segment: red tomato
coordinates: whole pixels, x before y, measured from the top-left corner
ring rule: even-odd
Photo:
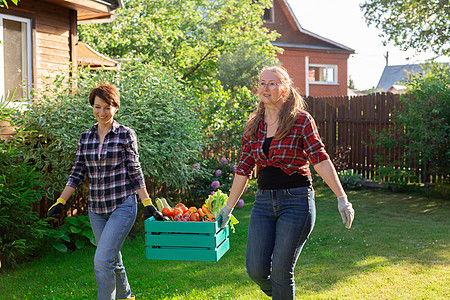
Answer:
[[[173,214],[173,209],[169,207],[164,207],[162,210],[162,214],[165,216],[171,217]]]
[[[200,221],[200,218],[199,213],[195,212],[197,213],[192,213],[190,217],[190,220],[193,221]]]
[[[181,209],[183,213],[187,211],[188,209],[183,203],[179,203],[174,207],[177,208]]]
[[[178,215],[180,215],[180,217],[183,213],[183,212],[179,207],[178,209],[177,207],[173,209],[172,215],[174,218]]]

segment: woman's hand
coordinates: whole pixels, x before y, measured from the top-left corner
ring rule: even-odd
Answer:
[[[219,212],[217,219],[220,217],[222,218],[221,224],[221,228],[225,228],[230,220],[233,209],[227,205],[225,205]]]
[[[352,204],[347,200],[347,196],[341,196],[337,198],[338,200],[338,209],[341,215],[343,223],[344,223],[347,229],[350,229],[353,221],[354,219],[354,211],[352,207]]]

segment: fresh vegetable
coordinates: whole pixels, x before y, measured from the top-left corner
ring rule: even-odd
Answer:
[[[173,213],[173,209],[169,207],[165,207],[162,209],[162,213],[164,216],[171,217],[172,217]]]
[[[183,212],[184,213],[189,210],[188,209],[183,203],[179,203],[175,205],[175,208],[180,208]]]
[[[205,214],[201,208],[200,207],[197,211],[199,214],[202,221],[206,220],[207,218],[206,214]]]
[[[179,215],[182,216],[183,214],[183,213],[182,209],[178,208],[174,208],[172,214],[173,218],[174,218]]]
[[[190,216],[190,221],[200,221],[200,217],[199,213],[195,212],[196,213],[192,213]]]
[[[159,211],[162,211],[165,206],[164,205],[164,204],[160,198],[156,198],[155,201],[156,204]]]
[[[168,203],[166,199],[164,198],[160,198],[162,201],[165,207],[171,207]]]
[[[219,189],[214,193],[214,195],[209,195],[208,199],[206,199],[205,203],[208,210],[209,211],[216,217],[217,217],[221,208],[225,206],[228,200],[228,195],[224,193]],[[239,223],[239,222],[232,214],[231,217],[229,224],[230,224],[230,228],[235,232],[234,224],[235,225]]]
[[[213,220],[215,220],[216,219],[214,215],[210,212],[206,206],[206,204],[203,204],[202,207],[203,212],[205,213],[208,218],[208,219]]]

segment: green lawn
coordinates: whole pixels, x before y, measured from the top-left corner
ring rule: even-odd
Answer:
[[[357,214],[351,230],[346,230],[341,222],[335,198],[327,188],[320,187],[316,191],[317,215],[316,226],[301,255],[296,268],[296,299],[450,299],[450,202],[416,195],[398,194],[381,191],[360,191],[348,193]],[[146,260],[145,255],[144,234],[138,230],[143,224],[136,224],[137,228],[125,244],[122,251],[132,289],[139,299],[268,299],[247,276],[245,266],[246,233],[253,196],[249,191],[245,196],[246,203],[244,208],[235,210],[234,214],[240,221],[236,228],[236,233],[230,235],[231,248],[218,263]],[[0,273],[0,299],[96,299],[96,287],[93,265],[94,248],[67,254],[51,251],[44,258],[21,265],[17,270]]]

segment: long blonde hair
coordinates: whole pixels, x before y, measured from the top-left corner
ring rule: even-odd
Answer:
[[[274,137],[275,140],[279,140],[287,136],[297,120],[298,109],[305,109],[306,105],[305,102],[294,86],[293,82],[286,69],[281,66],[265,66],[259,74],[259,78],[263,72],[268,71],[275,72],[280,76],[280,80],[283,85],[287,87],[287,91],[285,95],[285,99],[280,112],[279,119],[279,126],[277,132]],[[249,119],[244,129],[244,133],[252,140],[256,140],[258,131],[259,125],[262,120],[264,111],[265,111],[264,103],[260,101],[256,110],[250,114]]]

